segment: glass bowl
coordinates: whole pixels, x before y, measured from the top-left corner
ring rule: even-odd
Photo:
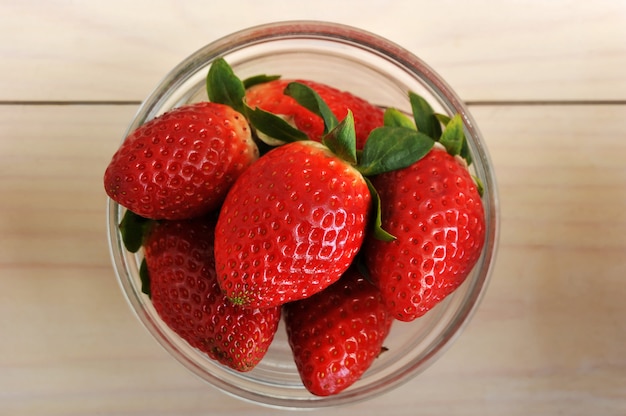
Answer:
[[[486,221],[486,240],[483,252],[473,271],[460,288],[424,316],[410,323],[395,322],[385,344],[388,350],[378,358],[360,380],[338,395],[323,397],[312,396],[301,384],[282,323],[266,356],[252,372],[240,373],[223,366],[191,347],[168,328],[160,319],[146,296],[142,294],[139,271],[142,255],[129,253],[124,248],[118,227],[125,210],[113,201],[108,202],[108,232],[112,261],[122,289],[131,307],[145,327],[164,348],[184,366],[216,388],[241,399],[268,406],[295,409],[335,406],[372,398],[398,386],[420,373],[436,360],[459,334],[471,318],[485,292],[494,260],[497,242],[498,220],[497,192],[490,160],[481,135],[469,111],[444,80],[414,54],[387,40],[354,27],[318,21],[287,21],[257,26],[234,33],[209,44],[191,55],[172,70],[143,103],[129,126],[128,132],[167,110],[180,105],[206,99],[205,80],[211,61],[223,56],[241,79],[260,74],[279,74],[286,78],[312,79],[349,91],[381,106],[392,106],[410,113],[407,91],[411,90],[425,97],[437,112],[449,115],[460,113],[465,123],[467,138],[473,159],[472,170],[483,184]]]

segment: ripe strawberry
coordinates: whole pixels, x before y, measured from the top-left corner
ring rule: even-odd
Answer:
[[[380,288],[387,306],[398,320],[409,321],[421,316],[452,292],[466,279],[480,255],[484,243],[485,229],[483,206],[476,186],[464,163],[440,148],[435,147],[425,157],[406,168],[381,174],[371,179],[380,196],[382,215],[382,227],[397,238],[391,242],[368,238],[365,247],[365,257],[372,279]]]
[[[297,103],[295,99],[283,93],[285,87],[294,80],[286,80],[278,79],[250,87],[246,92],[246,102],[251,108],[259,107],[266,111],[285,116],[294,123],[297,128],[307,134],[311,140],[321,141],[324,128],[322,118]],[[353,113],[356,132],[357,148],[362,149],[369,134],[373,129],[383,125],[383,110],[361,98],[352,94],[321,83],[305,80],[298,80],[297,82],[307,85],[319,94],[337,118],[341,120],[345,118],[349,108]]]
[[[320,143],[306,140],[286,144],[272,150],[263,156],[240,176],[229,192],[221,209],[216,229],[215,252],[218,280],[223,291],[233,302],[251,307],[269,307],[309,296],[336,281],[349,266],[360,247],[364,237],[370,200],[367,184],[359,172]]]
[[[350,386],[361,377],[383,350],[383,343],[389,332],[393,319],[385,307],[379,290],[362,276],[355,267],[351,267],[340,280],[321,292],[302,300],[286,304],[283,308],[288,338],[300,376],[306,388],[315,395],[324,396],[336,394]]]
[[[174,109],[144,124],[130,134],[114,155],[104,174],[104,183],[107,194],[119,204],[144,217],[154,219],[183,219],[202,215],[216,208],[222,201],[229,187],[247,166],[258,158],[258,148],[251,138],[251,131],[245,118],[228,106],[216,103],[203,102]]]
[[[159,315],[166,324],[192,346],[204,352],[217,361],[238,371],[249,371],[262,359],[274,337],[280,318],[280,308],[246,309],[231,303],[221,292],[216,278],[213,251],[215,219],[196,218],[189,220],[155,222],[145,241],[144,251],[148,271],[152,304]]]

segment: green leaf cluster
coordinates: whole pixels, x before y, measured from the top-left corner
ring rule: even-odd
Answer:
[[[384,125],[371,131],[363,149],[357,149],[353,114],[349,111],[344,120],[338,120],[324,101],[313,89],[302,83],[292,82],[287,85],[284,92],[323,120],[324,128],[322,143],[341,159],[355,167],[363,175],[372,198],[373,210],[373,236],[384,241],[391,241],[396,238],[382,228],[380,197],[369,178],[383,173],[408,167],[422,158],[439,142],[451,154],[464,158],[468,165],[472,163],[471,154],[465,135],[464,122],[459,113],[451,117],[435,112],[424,98],[413,92],[408,93],[411,110],[411,115],[394,108],[387,108],[384,113]],[[228,105],[246,117],[256,134],[260,151],[268,151],[281,144],[309,139],[307,135],[298,129],[288,120],[259,108],[250,108],[245,101],[246,90],[252,86],[278,79],[278,75],[258,75],[243,80],[239,79],[230,66],[223,58],[218,58],[211,65],[206,78],[206,90],[210,101]],[[149,233],[154,221],[139,216],[127,210],[119,226],[123,243],[129,252],[136,253],[142,247],[145,237]],[[143,292],[150,296],[150,280],[145,261],[139,266]]]
[[[452,117],[436,113],[426,99],[413,92],[408,93],[411,110],[411,116],[395,108],[386,109],[384,115],[384,125],[373,130],[366,141],[363,149],[357,149],[353,114],[349,111],[345,118],[339,121],[321,97],[309,86],[296,82],[290,82],[283,92],[292,97],[301,105],[320,117],[324,124],[323,144],[344,161],[352,165],[366,178],[375,208],[374,235],[384,240],[390,240],[394,238],[381,228],[380,209],[380,199],[375,189],[367,178],[391,171],[406,168],[424,157],[438,141],[451,155],[460,155],[471,165],[471,157],[465,136],[463,121],[459,114]],[[260,75],[241,81],[223,58],[218,58],[211,66],[207,79],[207,90],[210,101],[227,104],[245,115],[256,133],[257,137],[268,150],[280,144],[309,139],[307,135],[295,127],[289,120],[261,109],[249,107],[245,102],[245,90],[251,86],[277,79],[279,76]]]
[[[150,231],[155,221],[140,216],[127,209],[119,225],[120,233],[122,237],[122,241],[126,249],[132,253],[137,253],[143,245],[146,237]],[[144,258],[141,263],[139,273],[142,284],[141,291],[150,297],[151,296],[150,285],[150,280],[147,265]]]

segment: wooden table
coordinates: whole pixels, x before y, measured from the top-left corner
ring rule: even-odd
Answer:
[[[105,196],[100,178],[140,102],[171,67],[201,46],[237,29],[270,21],[303,18],[327,20],[356,25],[386,37],[415,52],[439,72],[469,104],[490,149],[500,187],[501,241],[491,286],[474,319],[450,350],[424,373],[389,394],[352,406],[312,413],[322,415],[626,415],[626,67],[626,0],[566,1],[342,1],[283,2],[275,0],[185,1],[0,1],[0,398],[1,415],[275,415],[277,411],[238,401],[211,388],[170,358],[140,325],[123,298],[110,262],[105,229]]]

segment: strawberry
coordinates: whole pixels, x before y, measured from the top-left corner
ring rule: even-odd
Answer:
[[[324,125],[321,117],[301,105],[293,98],[285,94],[284,91],[288,84],[295,81],[280,79],[258,84],[247,89],[245,98],[248,106],[253,108],[259,107],[266,111],[284,116],[294,124],[300,130],[307,134],[310,139],[320,142],[323,135]],[[362,149],[370,131],[383,125],[383,110],[363,99],[348,92],[340,90],[322,83],[306,80],[297,80],[297,82],[308,86],[318,93],[338,119],[344,119],[349,109],[353,113],[356,132],[357,148]]]
[[[144,249],[152,304],[161,318],[170,328],[194,347],[206,353],[210,357],[229,367],[242,372],[251,370],[264,357],[277,329],[281,312],[279,308],[247,309],[234,305],[221,293],[217,280],[214,261],[213,248],[215,219],[197,218],[189,220],[155,222],[145,238]]]
[[[393,319],[385,307],[379,290],[361,275],[353,266],[344,275],[340,280],[321,292],[308,298],[286,304],[283,309],[288,339],[298,371],[305,387],[312,393],[319,396],[326,396],[338,393],[350,386],[361,377],[383,350],[383,343],[389,332]]]
[[[119,204],[144,217],[155,219],[181,219],[199,216],[218,208],[232,183],[258,156],[258,148],[251,138],[251,132],[247,121],[242,114],[221,103],[202,102],[176,108],[140,126],[129,135],[114,155],[104,174],[104,184],[107,194]]]
[[[379,286],[386,304],[398,320],[410,321],[424,314],[456,289],[465,280],[480,256],[485,236],[485,224],[483,207],[478,189],[464,162],[440,147],[435,147],[423,158],[406,168],[380,174],[372,179],[373,186],[378,190],[381,202],[382,227],[396,238],[393,242],[369,238],[365,244],[365,258],[372,280]]]
[[[362,244],[373,201],[376,207],[376,195],[365,176],[407,166],[427,152],[434,145],[431,139],[417,132],[400,127],[373,129],[361,153],[357,152],[354,119],[351,112],[340,122],[316,91],[304,84],[291,82],[285,89],[285,93],[319,116],[323,123],[322,143],[313,141],[279,117],[259,108],[249,109],[246,113],[255,129],[268,136],[288,143],[269,151],[239,177],[227,195],[219,215],[216,231],[215,254],[220,287],[234,303],[256,307],[274,306],[308,297],[322,290],[337,280],[349,267]],[[379,217],[374,215],[374,235],[386,238],[386,233],[378,227]]]
[[[270,307],[312,295],[335,282],[348,267],[359,250],[364,237],[370,201],[370,195],[366,182],[356,169],[319,143],[308,140],[289,143],[273,149],[263,156],[240,176],[229,192],[221,209],[216,229],[215,256],[219,282],[224,292],[233,302],[251,307]]]

